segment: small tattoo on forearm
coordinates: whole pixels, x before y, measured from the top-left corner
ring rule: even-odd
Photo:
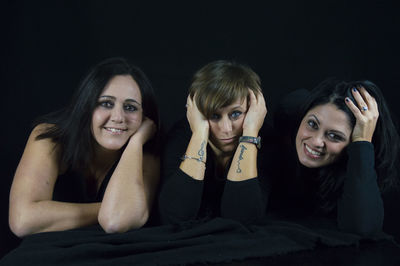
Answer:
[[[203,161],[204,155],[204,147],[206,142],[204,140],[201,144],[200,150],[198,152],[199,158],[202,162]]]
[[[236,173],[241,173],[242,171],[240,167],[240,161],[243,160],[243,154],[246,149],[247,151],[247,148],[242,144],[239,146],[241,150],[240,151],[239,158],[237,162],[237,168]]]

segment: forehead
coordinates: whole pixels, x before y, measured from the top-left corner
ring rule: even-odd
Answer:
[[[311,117],[309,116],[314,116],[318,119],[320,126],[326,128],[341,131],[344,133],[350,134],[352,130],[349,119],[347,115],[344,111],[338,109],[335,105],[331,103],[326,103],[328,104],[319,105],[309,110],[306,115],[305,119]]]
[[[110,80],[106,85],[103,90],[100,96],[106,95],[115,97],[115,98],[124,100],[127,99],[133,99],[139,102],[141,102],[141,95],[139,87],[135,80],[129,75],[118,75],[110,79]]]
[[[246,109],[247,107],[247,102],[246,98],[238,98],[230,104],[224,107],[217,109],[217,112],[229,112],[231,110],[240,108],[241,109]]]

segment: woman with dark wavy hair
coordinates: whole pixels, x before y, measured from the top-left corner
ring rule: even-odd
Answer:
[[[158,112],[152,87],[144,73],[138,68],[129,64],[124,58],[110,58],[96,65],[82,81],[69,106],[64,109],[39,118],[29,138],[15,174],[10,194],[9,224],[12,231],[19,237],[41,232],[66,230],[99,223],[106,232],[121,232],[144,225],[148,219],[159,178],[159,158],[157,151]]]
[[[348,82],[331,79],[327,79],[311,91],[301,90],[293,92],[284,99],[275,117],[275,127],[282,137],[279,147],[281,157],[279,161],[286,163],[277,168],[273,196],[272,208],[279,211],[286,210],[288,214],[318,213],[336,217],[339,229],[365,235],[372,234],[382,229],[384,215],[382,193],[396,187],[399,183],[397,172],[400,145],[399,135],[381,91],[375,84],[369,81],[360,81]]]

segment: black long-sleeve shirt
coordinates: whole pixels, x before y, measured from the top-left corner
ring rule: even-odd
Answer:
[[[255,222],[260,218],[264,216],[267,202],[268,186],[266,178],[262,167],[258,167],[258,177],[243,181],[232,181],[225,179],[230,168],[228,167],[222,176],[217,176],[215,162],[212,151],[208,146],[207,149],[207,159],[204,180],[195,180],[180,169],[181,157],[185,153],[192,134],[188,123],[185,119],[181,119],[170,131],[167,138],[163,154],[162,181],[161,191],[159,197],[159,206],[160,216],[163,223],[173,223],[191,220],[212,218],[218,216],[237,220],[244,223],[250,223]],[[259,151],[258,158],[258,164],[262,164],[263,160],[263,153]],[[266,132],[266,125],[261,132]]]
[[[373,145],[366,141],[350,143],[346,148],[347,162],[343,164],[335,164],[336,169],[334,179],[335,180],[336,200],[329,199],[336,205],[329,214],[325,212],[325,215],[336,217],[338,226],[342,230],[363,235],[369,235],[382,230],[384,214],[382,197],[377,182],[377,174],[375,170],[375,158]],[[274,173],[275,186],[272,187],[273,193],[272,201],[274,211],[296,216],[314,213],[324,213],[316,211],[321,205],[321,198],[316,195],[325,178],[318,173],[321,169],[307,169],[300,165],[294,150],[285,150],[282,145],[279,152],[288,153],[281,157],[289,160],[285,164],[277,163],[281,169],[275,168]],[[298,108],[307,96],[307,90],[297,90],[286,97],[279,107],[275,119],[276,129],[289,138],[289,143],[294,143],[290,139],[294,137],[297,130],[297,124],[300,118]],[[286,169],[291,165],[294,169]]]

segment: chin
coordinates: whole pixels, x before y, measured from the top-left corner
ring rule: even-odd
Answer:
[[[219,149],[225,153],[232,153],[236,151],[237,145],[228,145],[226,146],[221,146]]]

